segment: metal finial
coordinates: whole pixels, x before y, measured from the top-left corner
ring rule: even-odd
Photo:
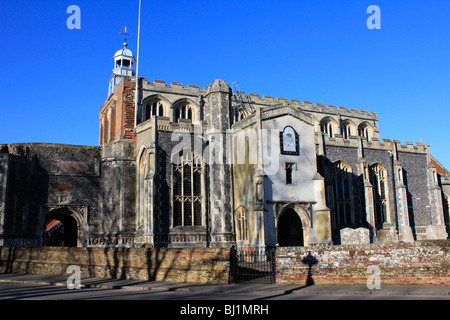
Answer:
[[[127,47],[128,43],[127,45],[127,36],[131,35],[128,32],[128,28],[126,26],[122,26],[122,32],[119,33],[124,36],[124,47]]]

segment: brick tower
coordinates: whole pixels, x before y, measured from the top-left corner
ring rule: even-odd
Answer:
[[[122,49],[118,50],[114,56],[114,66],[113,73],[109,81],[108,97],[100,110],[100,137],[99,141],[100,145],[113,142],[117,140],[130,139],[134,139],[134,109],[135,75],[134,66],[136,61],[134,55],[127,47],[126,38]]]

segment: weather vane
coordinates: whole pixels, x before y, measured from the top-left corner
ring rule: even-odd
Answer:
[[[128,32],[128,28],[125,26],[122,27],[122,32],[119,33],[124,36],[124,43],[127,44],[127,38],[130,34]]]

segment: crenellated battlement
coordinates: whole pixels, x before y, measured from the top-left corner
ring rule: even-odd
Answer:
[[[170,86],[164,80],[153,80],[153,82],[149,82],[147,78],[142,78],[142,91],[150,91],[154,92],[155,91],[165,93],[177,94],[189,96],[194,96],[205,95],[208,87],[205,87],[203,91],[198,85],[189,84],[185,87],[182,83],[176,82],[171,82]]]
[[[262,108],[269,107],[289,105],[300,109],[307,112],[328,114],[329,115],[338,115],[353,118],[357,118],[366,120],[377,121],[378,117],[376,112],[368,111],[362,109],[358,111],[356,108],[348,108],[341,106],[336,107],[335,105],[318,103],[317,102],[313,104],[311,101],[301,101],[297,99],[291,99],[289,100],[283,97],[277,97],[276,100],[273,96],[265,95],[261,96],[255,93],[250,93],[246,96],[244,92],[240,92],[248,99],[244,99],[244,103],[248,103],[249,100],[255,105],[262,107]]]
[[[363,143],[363,147],[369,149],[375,149],[386,150],[390,151],[394,150],[394,144],[396,144],[397,152],[427,153],[430,146],[419,142],[414,143],[410,142],[406,142],[402,145],[400,141],[391,139],[373,140],[369,141],[365,138],[361,138]],[[335,136],[331,138],[325,135],[324,136],[324,141],[327,146],[335,146],[357,148],[359,147],[359,141],[360,137],[356,136],[351,136],[345,139],[340,134],[336,134]],[[317,133],[317,138],[320,139],[322,135],[321,133]]]

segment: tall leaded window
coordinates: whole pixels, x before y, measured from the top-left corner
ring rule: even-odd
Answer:
[[[203,163],[201,157],[200,157],[193,153],[188,153],[181,156],[181,160],[179,164],[173,164],[173,226],[198,226],[202,225],[202,204],[204,200],[202,196],[203,180]]]
[[[387,180],[387,174],[385,169],[379,164],[376,164],[369,167],[369,176],[371,185],[372,183],[373,193],[374,208],[375,222],[375,227],[378,229],[382,229],[383,223],[387,221],[388,215],[387,216],[388,208],[388,203]]]
[[[351,203],[352,183],[352,171],[349,165],[341,161],[337,162],[332,164],[331,171],[331,181],[333,197],[333,202],[334,216],[336,220],[337,225],[345,225],[353,223]]]
[[[237,241],[240,242],[244,242],[248,241],[248,224],[247,211],[242,207],[237,210],[236,215],[236,231]]]

